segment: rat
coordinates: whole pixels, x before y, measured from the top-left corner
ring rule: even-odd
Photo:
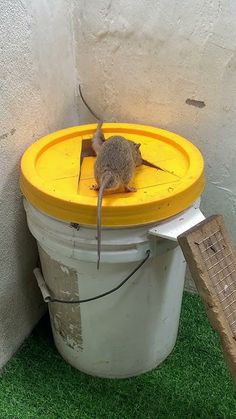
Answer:
[[[81,97],[85,105],[95,117],[95,118],[99,120],[97,128],[92,139],[92,146],[97,156],[94,167],[94,176],[97,184],[91,186],[91,189],[98,191],[97,212],[97,234],[98,250],[97,269],[99,269],[101,248],[101,225],[102,205],[103,195],[105,190],[111,190],[113,191],[123,187],[126,192],[136,192],[136,188],[129,186],[129,184],[133,177],[136,167],[142,164],[142,158],[140,150],[141,144],[128,140],[121,136],[112,136],[106,142],[102,130],[103,121],[100,120],[90,108],[84,99],[79,85]]]
[[[98,252],[97,269],[99,269],[101,248],[101,219],[103,195],[105,190],[116,190],[123,187],[126,192],[136,192],[136,188],[129,186],[129,184],[133,177],[136,167],[142,164],[142,160],[141,153],[139,149],[141,144],[135,143],[120,136],[112,136],[105,142],[97,142],[96,133],[93,139],[93,146],[97,153],[97,156],[94,167],[94,174],[97,184],[91,186],[91,189],[98,190],[97,217],[97,230]]]

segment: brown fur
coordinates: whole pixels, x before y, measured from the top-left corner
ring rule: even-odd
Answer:
[[[141,155],[139,148],[140,145],[127,140],[122,137],[117,136],[113,136],[108,139],[102,146],[98,151],[97,157],[94,168],[94,172],[96,181],[100,187],[106,171],[112,173],[112,178],[106,189],[117,188],[121,186],[127,187],[133,176],[134,172],[136,166],[142,164]]]
[[[107,141],[101,143],[99,135],[93,136],[93,147],[97,154],[97,156],[94,167],[94,174],[97,184],[92,189],[99,190],[97,210],[97,229],[98,251],[98,256],[97,267],[99,270],[101,242],[101,215],[103,194],[105,189],[110,189],[115,190],[123,186],[126,192],[134,192],[137,190],[129,186],[129,183],[134,175],[135,167],[142,164],[142,159],[140,151],[140,144],[138,144],[119,136],[110,137]],[[98,128],[96,132],[98,135]]]

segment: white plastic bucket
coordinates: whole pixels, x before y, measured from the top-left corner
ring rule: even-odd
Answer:
[[[42,276],[53,298],[65,300],[86,299],[108,291],[119,284],[146,256],[146,251],[150,250],[150,257],[138,271],[117,291],[100,299],[81,304],[49,303],[49,311],[55,344],[62,357],[73,366],[90,375],[111,378],[123,378],[138,375],[156,367],[170,354],[176,342],[181,306],[186,265],[184,258],[175,238],[181,225],[181,231],[204,218],[198,208],[198,203],[178,216],[159,224],[160,228],[152,225],[132,228],[102,229],[102,249],[100,270],[96,270],[97,252],[96,229],[84,226],[73,226],[69,223],[52,218],[36,209],[28,202],[24,200],[28,224],[33,235],[37,240],[42,268]],[[157,236],[162,235],[166,240]]]

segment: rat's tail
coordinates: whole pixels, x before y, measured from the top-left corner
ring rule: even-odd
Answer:
[[[100,119],[90,107],[87,103],[85,99],[84,98],[83,94],[82,93],[81,86],[79,83],[79,92],[82,100],[84,104],[90,112],[95,118],[96,119],[99,121],[100,121]]]
[[[92,139],[92,146],[96,154],[98,154],[99,151],[105,140],[105,138],[102,131],[102,126],[103,122],[95,113],[90,107],[87,103],[84,97],[81,89],[81,85],[79,83],[79,92],[82,100],[84,104],[93,116],[98,120],[98,124],[95,132]]]
[[[105,141],[105,137],[104,136],[101,128],[102,128],[103,121],[99,121],[95,132],[92,139],[92,146],[96,154],[98,154],[99,151]]]
[[[113,183],[114,176],[110,173],[109,172],[104,175],[99,191],[98,195],[97,208],[97,256],[98,254],[97,263],[97,269],[99,269],[100,262],[101,244],[101,225],[102,207],[102,203],[104,190]]]

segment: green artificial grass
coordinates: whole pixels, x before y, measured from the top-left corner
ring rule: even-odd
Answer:
[[[0,418],[9,419],[24,419],[33,418],[54,419],[65,418],[100,419],[183,418],[236,418],[236,392],[232,381],[227,369],[220,349],[218,336],[210,328],[201,302],[198,296],[185,294],[184,298],[178,339],[175,349],[165,362],[156,370],[135,378],[122,380],[109,380],[94,378],[79,372],[63,361],[54,346],[51,335],[48,318],[44,318],[21,349],[9,363],[2,373],[0,381]]]

